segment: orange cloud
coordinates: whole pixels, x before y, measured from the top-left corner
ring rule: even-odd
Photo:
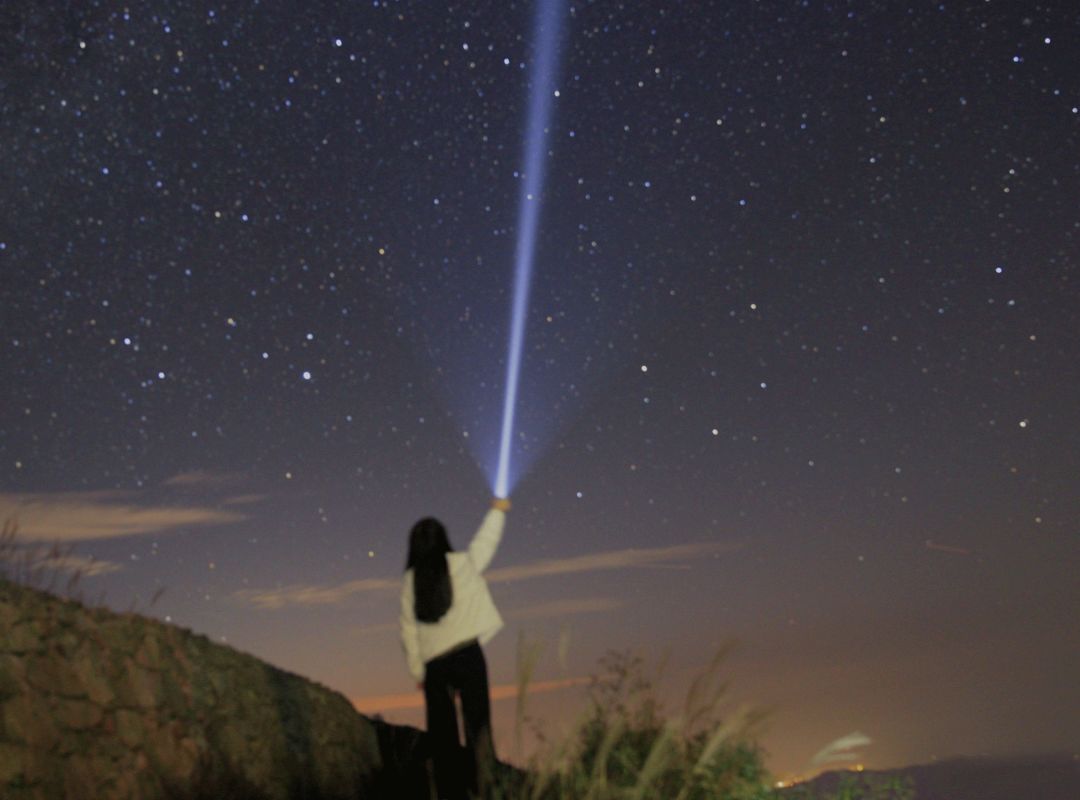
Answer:
[[[531,620],[555,617],[560,618],[572,615],[601,612],[615,610],[623,606],[622,602],[613,598],[589,598],[567,599],[508,610],[504,615],[509,620]],[[399,622],[393,621],[355,628],[351,631],[357,635],[369,635],[378,633],[395,632],[399,631]]]
[[[264,494],[245,494],[225,498],[222,502],[222,505],[248,505],[260,502],[268,496]]]
[[[490,570],[487,574],[488,581],[492,583],[508,582],[546,576],[645,567],[666,567],[679,566],[707,555],[715,555],[736,550],[742,547],[742,543],[700,542],[656,548],[632,548],[602,552],[567,558],[541,560],[521,565]]]
[[[123,564],[115,562],[86,557],[74,554],[67,554],[54,558],[50,558],[44,562],[45,566],[86,577],[94,577],[119,571],[124,568]]]
[[[594,597],[590,598],[576,598],[564,599],[510,610],[506,615],[509,619],[522,620],[527,620],[551,618],[561,618],[566,616],[590,613],[597,613],[615,610],[620,608],[624,605],[622,601],[611,598]]]
[[[691,562],[701,558],[734,551],[742,547],[742,543],[702,542],[655,548],[632,548],[602,552],[560,559],[548,559],[487,571],[486,576],[489,583],[501,583],[540,577],[579,573],[644,567],[689,568]],[[324,605],[340,603],[356,594],[376,591],[400,591],[401,577],[389,579],[377,578],[356,580],[334,585],[296,585],[270,590],[242,590],[234,595],[243,601],[260,608],[273,609],[298,605]]]
[[[354,698],[350,701],[359,713],[370,714],[399,710],[424,708],[425,703],[423,693],[418,691],[408,693]],[[532,695],[561,690],[589,683],[591,679],[587,677],[573,677],[562,679],[531,682],[527,688],[527,694]],[[495,702],[508,699],[516,698],[518,694],[518,684],[505,684],[490,687],[491,700]]]
[[[336,585],[307,585],[297,584],[270,590],[249,589],[236,592],[235,597],[258,608],[273,610],[289,606],[306,606],[327,605],[339,603],[356,594],[378,591],[400,590],[401,584],[400,579],[389,579],[374,578],[355,580]]]
[[[103,492],[67,492],[24,494],[0,493],[0,518],[17,520],[19,539],[26,541],[69,542],[98,539],[106,539],[151,533],[159,533],[178,528],[226,524],[245,520],[245,515],[202,507],[144,506],[125,500],[132,497],[131,493],[107,491]]]
[[[949,553],[961,555],[970,555],[972,551],[969,549],[947,544],[938,543],[928,538],[925,542],[926,548]]]
[[[242,473],[217,473],[206,470],[193,470],[187,472],[179,473],[163,481],[162,486],[219,486],[236,484],[246,479]]]

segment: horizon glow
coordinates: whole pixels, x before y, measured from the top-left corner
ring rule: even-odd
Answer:
[[[565,0],[537,0],[534,24],[536,46],[523,157],[523,184],[519,202],[518,231],[515,253],[515,267],[502,421],[494,489],[496,497],[507,498],[518,476],[511,477],[511,449],[521,364],[540,215],[541,197],[545,176],[544,145],[550,123],[557,70],[557,51]]]

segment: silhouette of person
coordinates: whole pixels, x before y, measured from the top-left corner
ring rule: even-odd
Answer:
[[[465,552],[453,551],[444,526],[431,516],[418,521],[410,531],[408,556],[402,587],[400,625],[403,645],[409,669],[425,696],[427,728],[439,800],[463,800],[471,795],[486,798],[491,794],[495,756],[491,725],[489,687],[486,662],[481,647],[503,627],[503,620],[494,604],[483,574],[500,543],[510,500],[496,497]],[[460,697],[465,733],[466,761],[461,760],[455,697]]]

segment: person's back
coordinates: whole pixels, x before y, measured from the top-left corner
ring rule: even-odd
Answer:
[[[467,785],[485,797],[489,791],[491,767],[495,759],[490,720],[490,703],[486,664],[481,647],[504,626],[482,574],[492,560],[500,541],[510,501],[496,498],[465,552],[453,552],[442,524],[430,517],[419,521],[412,529],[401,599],[401,635],[409,669],[425,694],[428,733],[431,743],[440,798],[464,798]],[[454,695],[460,695],[465,725],[467,749],[472,755],[470,768],[465,775],[453,758],[459,745]]]

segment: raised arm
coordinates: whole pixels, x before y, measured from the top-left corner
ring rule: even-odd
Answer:
[[[510,500],[503,498],[496,498],[468,547],[468,553],[477,572],[483,572],[490,563],[500,542],[505,523],[506,513],[510,507]]]

